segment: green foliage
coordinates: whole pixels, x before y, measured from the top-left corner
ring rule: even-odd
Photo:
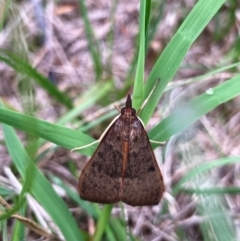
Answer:
[[[80,126],[80,132],[64,126],[77,120],[77,116],[87,109],[91,107],[102,98],[109,95],[113,88],[113,81],[109,80],[104,83],[100,81],[104,67],[101,59],[101,55],[97,41],[93,34],[92,26],[88,17],[88,11],[83,0],[79,0],[81,11],[84,21],[85,30],[89,48],[95,68],[95,77],[97,81],[80,99],[81,105],[74,107],[71,99],[66,93],[62,93],[50,80],[42,75],[30,64],[24,61],[14,53],[4,49],[0,49],[0,60],[12,68],[18,73],[31,79],[38,87],[43,89],[54,101],[63,107],[67,107],[68,111],[55,124],[11,110],[5,102],[0,108],[0,119],[3,129],[5,143],[17,172],[22,177],[23,187],[18,200],[14,205],[12,210],[1,215],[0,219],[5,219],[24,206],[26,192],[29,192],[40,204],[49,215],[60,230],[66,240],[89,240],[89,235],[83,232],[73,217],[64,201],[57,194],[49,180],[45,177],[36,164],[42,156],[36,154],[36,159],[31,158],[27,151],[27,147],[22,144],[13,128],[23,131],[36,137],[36,142],[39,148],[47,141],[70,150],[78,146],[83,146],[92,142],[94,138],[82,132],[92,128],[110,116],[115,115],[116,111],[111,111],[104,116],[84,126]],[[135,108],[139,109],[144,100],[150,98],[139,115],[146,124],[152,116],[164,92],[174,87],[167,87],[180,67],[183,60],[189,49],[224,3],[224,0],[199,0],[190,12],[154,64],[147,79],[144,84],[145,60],[149,44],[160,18],[151,19],[152,2],[141,0],[139,30],[139,45],[136,50],[136,59],[132,61],[132,65],[126,78],[124,89],[118,96],[126,94],[128,88],[133,86],[133,104]],[[165,141],[187,128],[203,116],[218,106],[231,100],[240,94],[240,74],[237,75],[203,93],[198,94],[186,103],[182,104],[153,128],[149,133],[149,137],[154,140]],[[220,206],[221,198],[214,197],[217,205],[212,208],[204,204],[212,202],[207,195],[231,193],[238,195],[240,191],[238,187],[223,188],[186,188],[185,184],[189,182],[195,177],[217,167],[239,162],[239,157],[226,157],[201,166],[191,171],[173,186],[172,193],[173,197],[181,192],[190,194],[201,195],[203,201],[197,211],[202,215],[207,215],[210,211],[218,212],[219,216],[211,218],[202,224],[204,240],[211,240],[211,234],[217,234],[215,240],[229,240],[234,237],[233,223],[223,214],[227,211]],[[53,178],[54,182],[63,188],[70,199],[96,221],[96,230],[92,240],[119,240],[126,235],[124,219],[111,217],[112,205],[105,205],[101,210],[98,205],[81,200],[76,191],[56,178]],[[78,151],[85,155],[92,155],[97,146],[93,146]],[[13,192],[0,187],[0,196],[14,196]],[[198,77],[197,81],[203,81],[204,77],[213,75],[216,71],[210,71],[203,76]],[[228,68],[236,67],[239,63],[227,67],[221,65],[217,71],[220,72]],[[129,77],[136,68],[136,77],[133,84]],[[3,223],[3,237],[5,239],[6,223]],[[138,240],[135,236],[130,233],[131,240]],[[21,229],[20,224],[15,224],[16,230]],[[185,81],[181,86],[194,83]],[[211,225],[212,230],[208,229],[207,224]]]

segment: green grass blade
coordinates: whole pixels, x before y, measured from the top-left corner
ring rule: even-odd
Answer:
[[[118,219],[119,218],[111,218],[110,223],[111,229],[113,230],[116,237],[116,240],[124,240],[128,239],[126,237],[126,226],[123,221]]]
[[[85,110],[90,107],[97,101],[100,99],[109,92],[112,88],[112,82],[108,82],[104,83],[98,82],[100,83],[95,84],[88,92],[84,93],[80,100],[78,101],[78,105],[74,108],[72,109],[60,119],[57,123],[61,125],[63,125],[67,123],[73,119],[78,116]]]
[[[214,108],[223,103],[230,100],[236,96],[240,95],[240,76],[237,76],[229,80],[212,89],[212,94],[204,93],[185,104],[173,111],[171,115],[164,119],[156,126],[149,132],[150,139],[154,140],[163,141],[167,140],[173,135],[178,133],[186,128],[197,120],[203,115],[214,109]]]
[[[142,101],[144,89],[144,77],[145,57],[145,38],[146,36],[145,31],[145,27],[146,21],[145,23],[146,7],[146,2],[145,0],[141,0],[140,5],[140,45],[139,49],[137,66],[136,71],[136,75],[134,84],[133,97],[133,105],[137,110],[140,108]]]
[[[113,205],[111,204],[109,205],[104,205],[104,207],[101,214],[96,227],[96,231],[94,235],[93,241],[100,241],[104,232],[104,231],[106,228],[108,224],[108,221],[110,217],[112,208],[113,208]]]
[[[180,190],[183,184],[194,177],[202,173],[210,170],[214,168],[226,165],[240,162],[240,157],[226,157],[228,158],[223,158],[212,161],[201,165],[197,168],[193,170],[186,175],[173,187],[173,192],[175,196]]]
[[[202,82],[206,80],[212,79],[216,74],[220,73],[235,67],[240,66],[240,62],[236,62],[238,63],[231,64],[221,67],[217,68],[199,76],[188,79],[183,82],[179,83],[171,83],[166,87],[165,91],[167,91],[180,86],[187,85],[201,81]]]
[[[238,240],[237,237],[236,229],[234,227],[234,220],[225,207],[225,205],[222,197],[214,195],[215,196],[203,195],[202,195],[200,200],[201,204],[198,207],[198,212],[201,216],[206,217],[204,221],[201,224],[202,233],[204,237],[203,240],[219,241],[234,240]]]
[[[193,9],[187,17],[181,26],[168,45],[164,50],[151,71],[145,86],[144,93],[144,100],[148,97],[156,82],[159,77],[160,81],[156,87],[153,93],[150,97],[144,109],[141,111],[140,116],[144,123],[147,123],[149,119],[152,115],[163,92],[168,83],[172,79],[180,65],[184,57],[192,44],[196,39],[212,18],[225,1],[223,0],[199,0]]]
[[[105,114],[99,117],[95,120],[93,120],[90,122],[86,124],[81,126],[78,130],[82,132],[85,132],[91,129],[97,125],[101,123],[106,120],[112,119],[118,115],[119,113],[116,109],[112,109],[114,110],[111,110]],[[109,123],[111,122],[110,120]]]
[[[4,222],[0,222],[0,230],[1,232],[0,233],[2,237],[2,240],[4,241],[8,241],[8,237],[9,239],[8,234],[8,229],[7,222],[3,221]]]
[[[189,188],[181,188],[181,192],[182,192],[190,194],[195,194],[200,195],[205,194],[209,195],[222,194],[226,194],[239,195],[240,192],[240,188],[238,187],[224,187],[226,188],[220,187],[218,188],[216,187],[212,188],[205,188],[201,189]],[[240,159],[239,157],[239,161],[240,163]]]
[[[68,149],[72,149],[79,146],[85,145],[94,141],[91,137],[80,132],[58,125],[53,124],[42,120],[12,111],[0,107],[0,121],[6,124],[14,127],[18,129],[52,142],[60,146],[64,147]],[[95,149],[92,145],[91,147],[80,150],[82,154],[83,153],[87,155],[91,155]]]
[[[165,5],[167,5],[166,1],[153,1],[151,7],[152,11],[152,15],[150,21],[148,25],[148,28],[146,40],[146,45],[148,51],[149,45],[149,44],[153,39],[158,29],[159,25],[160,22],[164,15]]]
[[[37,84],[47,91],[51,96],[69,108],[73,107],[72,106],[71,100],[64,93],[60,92],[52,82],[41,74],[30,65],[22,59],[17,56],[13,53],[10,52],[3,49],[0,49],[0,61],[4,62],[10,66],[18,72],[31,78],[37,82]]]
[[[147,36],[147,33],[150,19],[151,13],[152,0],[148,0],[150,1],[146,1],[145,12],[145,21],[144,19],[145,23],[145,36]]]
[[[12,231],[11,241],[17,241],[27,239],[25,238],[26,236],[26,228],[20,221],[16,220],[14,224],[13,233]],[[20,212],[20,214],[23,216],[25,216],[26,212],[27,204],[26,206],[26,202],[21,209]]]
[[[49,214],[60,229],[66,240],[70,240],[75,241],[83,240],[82,235],[79,231],[78,227],[76,223],[63,200],[57,195],[52,186],[42,173],[39,170],[35,165],[33,165],[34,173],[34,180],[31,186],[30,191],[31,193]],[[16,167],[24,179],[26,178],[26,169],[31,161],[27,153],[22,144],[18,138],[12,127],[7,125],[3,125],[3,129],[5,138],[5,141],[11,157]]]

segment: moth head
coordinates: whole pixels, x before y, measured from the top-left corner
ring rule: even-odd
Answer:
[[[135,116],[136,114],[136,110],[134,108],[130,108],[124,107],[121,109],[121,115]]]
[[[126,102],[125,107],[121,109],[121,114],[124,115],[124,114],[128,116],[134,116],[136,115],[136,111],[133,107],[132,109],[132,103],[131,96],[128,94]]]

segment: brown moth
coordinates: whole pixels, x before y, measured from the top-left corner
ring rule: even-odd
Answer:
[[[130,95],[128,95],[125,107],[121,109],[121,113],[112,123],[100,142],[98,147],[92,157],[85,166],[79,178],[78,189],[81,198],[93,202],[108,204],[122,201],[127,204],[134,206],[154,205],[158,204],[164,191],[163,179],[152,149],[146,132],[141,120],[137,117],[135,109],[132,108],[132,103]]]

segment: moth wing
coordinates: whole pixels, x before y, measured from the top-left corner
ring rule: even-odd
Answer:
[[[130,126],[130,134],[129,138],[130,148],[129,153],[124,180],[123,192],[122,201],[130,205],[135,206],[154,205],[158,204],[160,200],[164,190],[163,179],[159,167],[157,163],[151,146],[146,132],[140,120],[136,116]]]
[[[120,201],[120,196],[119,198],[120,190],[121,174],[123,157],[122,152],[122,143],[119,128],[121,128],[122,123],[118,118],[109,128],[99,145],[92,157],[85,166],[80,175],[79,180],[78,188],[79,192],[81,198],[89,201],[101,203],[114,203]]]

